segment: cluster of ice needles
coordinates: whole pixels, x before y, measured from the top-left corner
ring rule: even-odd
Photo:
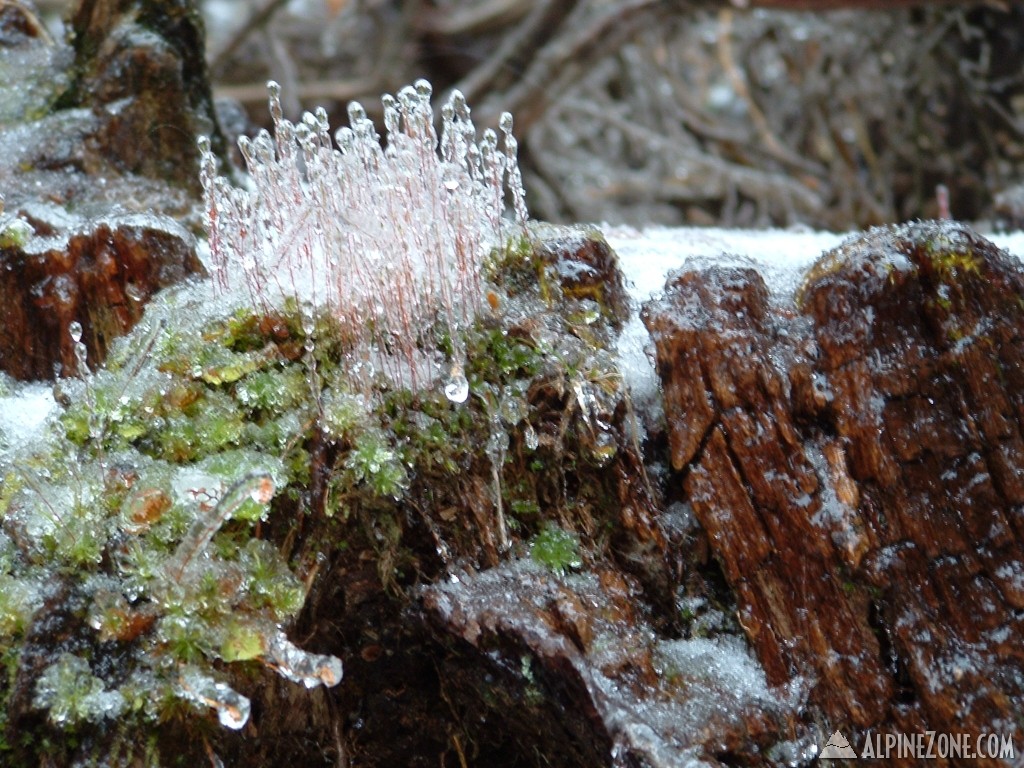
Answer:
[[[274,131],[238,140],[252,183],[239,189],[218,175],[208,139],[200,139],[209,242],[216,284],[224,292],[246,291],[256,308],[269,309],[282,298],[294,295],[311,313],[327,311],[339,321],[351,341],[353,373],[369,377],[382,370],[394,384],[415,390],[430,386],[447,371],[446,394],[457,402],[467,397],[458,338],[484,303],[483,268],[488,254],[525,226],[527,215],[510,114],[501,115],[501,143],[495,130],[484,130],[479,141],[464,96],[456,90],[442,109],[440,137],[435,129],[429,82],[422,80],[382,99],[387,139],[384,145],[361,104],[349,104],[349,126],[337,130],[333,144],[326,112],[321,107],[295,124],[283,117],[277,82],[267,84]],[[512,220],[506,218],[505,190],[510,191]],[[439,352],[439,339],[446,339],[447,357]]]

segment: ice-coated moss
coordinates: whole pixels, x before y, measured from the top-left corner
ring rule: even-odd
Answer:
[[[609,494],[601,468],[614,456],[623,395],[603,320],[585,300],[549,291],[530,266],[517,284],[493,283],[487,308],[454,339],[440,323],[433,331],[442,355],[460,349],[469,392],[462,403],[445,396],[443,378],[412,391],[386,373],[387,358],[365,359],[337,323],[292,301],[270,311],[213,306],[201,286],[162,294],[133,333],[116,342],[103,369],[56,386],[61,409],[45,447],[21,457],[0,486],[0,640],[6,649],[19,649],[33,628],[59,619],[66,642],[45,651],[32,703],[65,736],[97,723],[98,702],[124,702],[106,711],[146,733],[163,720],[198,715],[235,729],[248,717],[248,702],[231,687],[231,679],[264,668],[306,685],[335,684],[341,677],[340,661],[331,655],[307,653],[286,638],[322,562],[339,557],[354,540],[375,552],[381,584],[394,595],[425,566],[405,538],[411,519],[424,519],[440,540],[440,558],[531,556],[557,572],[581,567],[587,546],[604,546],[608,520],[593,519]],[[8,679],[23,673],[17,652],[1,656]],[[528,253],[516,253],[509,261],[531,261]]]

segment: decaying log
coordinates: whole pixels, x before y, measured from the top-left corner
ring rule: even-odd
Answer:
[[[617,571],[608,569],[569,580],[554,580],[544,570],[526,561],[501,566],[452,584],[439,584],[428,589],[423,599],[431,626],[447,650],[441,669],[445,685],[459,692],[462,718],[471,723],[476,712],[492,712],[505,738],[534,746],[550,766],[616,765],[661,768],[680,765],[681,755],[699,756],[706,765],[718,765],[715,755],[725,755],[742,764],[761,764],[763,751],[794,731],[798,713],[784,691],[762,698],[764,691],[732,689],[712,659],[730,644],[705,641],[688,645],[685,657],[674,656],[675,643],[660,642],[639,607],[640,591]],[[484,753],[478,764],[496,764],[496,759]],[[743,665],[743,651],[737,642],[735,658]]]
[[[1024,689],[1022,506],[1024,502],[1024,321],[1024,278],[1019,267],[989,242],[960,225],[928,223],[872,231],[824,257],[798,292],[799,314],[787,318],[771,307],[763,279],[752,270],[722,267],[684,273],[670,280],[664,299],[648,304],[643,315],[656,345],[658,369],[663,382],[673,468],[737,597],[741,623],[773,683],[804,675],[815,681],[811,700],[858,745],[867,731],[1002,733],[1020,740],[1019,702]]]

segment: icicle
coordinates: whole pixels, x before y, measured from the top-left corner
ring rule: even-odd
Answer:
[[[528,220],[528,216],[521,173],[518,164],[518,144],[512,132],[513,128],[513,117],[509,112],[503,112],[499,120],[499,126],[503,134],[506,157],[506,166],[508,177],[508,184],[513,200],[513,207],[517,223],[524,228]]]
[[[536,431],[530,422],[526,420],[523,430],[524,442],[527,448],[532,451],[537,449],[539,445],[539,438]]]
[[[469,383],[463,372],[463,367],[460,363],[456,363],[452,368],[444,388],[444,393],[447,399],[452,402],[458,404],[464,403],[467,399],[469,394]]]
[[[400,129],[400,115],[397,103],[394,97],[389,94],[384,94],[381,98],[382,105],[384,110],[384,123],[390,143],[391,138],[398,134]]]
[[[241,729],[247,722],[250,716],[251,706],[249,699],[235,691],[225,683],[219,682],[192,667],[182,670],[175,687],[176,692],[180,697],[198,705],[216,709],[220,723],[224,726],[236,730]]]
[[[197,138],[197,148],[200,153],[201,164],[200,165],[200,181],[204,191],[208,193],[212,191],[215,178],[216,178],[216,163],[215,158],[212,152],[211,143],[208,136],[202,135]]]
[[[282,120],[283,114],[280,97],[280,84],[270,79],[267,84],[269,112],[275,125]]]
[[[81,324],[77,321],[72,321],[68,327],[69,335],[72,340],[77,369],[77,373],[81,376],[85,376],[88,372],[87,361],[87,350],[85,344],[81,341],[83,334],[83,329]]]
[[[242,155],[248,169],[251,171],[256,167],[257,163],[252,140],[246,136],[240,136],[237,141],[237,145]]]
[[[267,504],[274,495],[274,481],[269,473],[258,472],[243,477],[227,490],[217,503],[206,512],[201,512],[180,543],[165,567],[165,571],[174,581],[180,581],[185,572],[193,561],[203,550],[223,523],[249,498],[260,504]]]
[[[488,392],[484,399],[490,431],[485,450],[491,464],[495,501],[497,530],[500,550],[505,551],[509,545],[506,520],[503,509],[503,501],[501,485],[501,471],[504,464],[506,452],[509,444],[509,436],[502,419],[500,402],[497,402],[492,393]]]
[[[341,681],[343,672],[342,662],[335,656],[307,653],[290,642],[282,631],[278,630],[268,640],[263,660],[282,676],[293,682],[301,683],[310,689],[318,685],[333,687]]]

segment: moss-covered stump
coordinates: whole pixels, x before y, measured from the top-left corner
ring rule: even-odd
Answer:
[[[8,468],[0,486],[0,636],[5,674],[0,677],[0,758],[13,765],[185,765],[219,758],[227,765],[476,765],[612,764],[614,751],[646,756],[645,729],[655,725],[668,750],[752,755],[800,730],[792,720],[800,690],[770,690],[723,615],[705,629],[708,659],[720,649],[734,661],[746,693],[708,720],[693,703],[699,734],[639,718],[620,725],[617,712],[674,697],[664,717],[686,706],[689,684],[718,700],[722,681],[707,675],[693,649],[672,647],[684,624],[676,614],[681,544],[691,529],[662,524],[658,490],[643,470],[638,426],[613,358],[615,315],[606,291],[578,291],[580,273],[614,286],[623,284],[610,251],[567,230],[568,250],[526,238],[495,254],[485,308],[460,340],[469,399],[447,398],[443,380],[409,392],[378,371],[356,373],[350,342],[334,319],[293,305],[271,312],[217,307],[202,285],[161,293],[132,333],[113,344],[107,364],[91,375],[58,383],[62,413],[52,435]],[[439,608],[444,599],[467,615],[486,604],[505,612],[488,585],[505,578],[539,610],[523,606],[489,641],[468,644],[466,624]],[[473,714],[495,668],[512,663],[507,692],[497,685],[485,720]],[[504,703],[526,695],[528,709],[511,712]],[[563,734],[572,734],[572,750],[561,759]],[[453,347],[438,324],[438,349]],[[606,702],[582,717],[572,708]]]
[[[1024,276],[1005,254],[965,227],[947,222],[874,230],[841,246],[814,265],[797,295],[798,313],[774,311],[760,276],[750,270],[714,268],[670,279],[665,298],[645,307],[645,320],[656,344],[676,480],[707,534],[708,542],[739,602],[740,621],[774,685],[805,675],[815,683],[810,698],[824,714],[828,730],[839,728],[859,750],[867,733],[997,733],[1021,743],[1020,699],[1024,692],[1024,638],[1021,613],[1024,389]]]

